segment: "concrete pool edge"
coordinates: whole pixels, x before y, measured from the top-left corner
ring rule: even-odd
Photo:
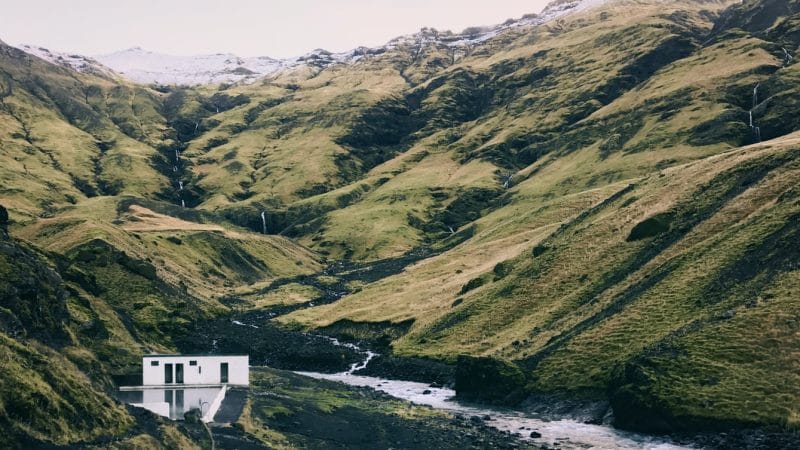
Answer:
[[[225,397],[228,387],[227,385],[223,385],[219,392],[209,406],[209,408],[205,415],[203,415],[201,419],[204,423],[208,423],[212,422]]]

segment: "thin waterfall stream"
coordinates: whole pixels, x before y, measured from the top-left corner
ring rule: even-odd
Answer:
[[[753,89],[752,108],[748,111],[749,119],[749,125],[758,143],[762,141],[761,134],[761,130],[754,120],[754,112],[759,105],[758,100],[758,91],[761,83],[757,83]]]
[[[263,234],[267,234],[266,218],[265,217],[266,211],[262,211],[261,214],[262,226],[262,230]]]

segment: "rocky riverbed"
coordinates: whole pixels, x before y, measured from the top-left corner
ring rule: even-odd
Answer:
[[[368,387],[394,398],[408,401],[416,405],[424,405],[452,415],[454,420],[492,428],[502,432],[506,435],[528,445],[533,445],[537,448],[552,448],[575,449],[596,448],[677,450],[686,447],[665,438],[621,431],[606,425],[591,424],[571,419],[552,420],[549,416],[533,415],[517,410],[493,408],[482,405],[465,403],[456,399],[456,391],[437,383],[431,384],[419,382],[375,377],[362,375],[364,371],[361,367],[377,359],[373,352],[363,351],[364,363],[355,365],[348,370],[338,373],[296,372],[301,375],[313,378],[338,382],[349,386]],[[345,344],[350,348],[357,348],[350,344]]]
[[[797,434],[782,430],[748,429],[679,434],[661,437],[618,430],[599,418],[604,414],[595,411],[576,415],[574,407],[542,398],[523,402],[520,409],[504,409],[456,400],[452,387],[454,366],[423,358],[401,358],[365,350],[353,343],[326,336],[282,328],[274,324],[272,311],[251,311],[233,316],[196,324],[193,330],[177,342],[182,352],[249,353],[253,367],[254,384],[250,392],[250,405],[234,428],[216,428],[213,434],[219,437],[218,448],[257,448],[261,446],[296,445],[323,448],[347,446],[365,448],[414,448],[435,446],[445,448],[624,448],[639,449],[716,448],[791,448],[798,440]],[[364,429],[381,436],[375,447],[363,433]],[[263,436],[256,431],[265,425],[277,435]]]

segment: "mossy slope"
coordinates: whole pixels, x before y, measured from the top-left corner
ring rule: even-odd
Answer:
[[[331,296],[322,279],[339,288],[344,282],[325,273],[311,278],[330,304],[302,309],[312,291],[295,284],[284,294],[302,293],[284,322],[320,329],[337,323],[412,324],[404,335],[387,334],[395,354],[455,361],[460,354],[509,360],[525,377],[510,377],[526,391],[612,399],[622,426],[660,430],[731,423],[797,425],[796,304],[797,135],[798,67],[790,51],[800,45],[796,2],[704,0],[617,0],[537,26],[514,28],[458,55],[431,29],[351,65],[307,66],[242,86],[148,87],[64,69],[0,43],[0,201],[10,209],[12,234],[47,251],[64,287],[44,269],[32,272],[36,295],[2,305],[8,353],[33,360],[55,348],[94,382],[107,387],[108,376],[130,370],[141,352],[171,350],[192,321],[212,319],[233,309],[278,304],[269,288],[322,270],[322,260],[370,262],[402,256],[433,255],[390,277],[364,278]],[[58,443],[56,428],[27,435]],[[91,440],[91,433],[78,426],[68,442]],[[58,373],[69,380],[76,370],[62,358]]]

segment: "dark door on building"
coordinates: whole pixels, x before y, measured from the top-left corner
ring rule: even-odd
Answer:
[[[168,384],[173,383],[173,364],[169,363],[165,363],[167,364],[164,364],[164,380],[165,384]]]
[[[184,364],[180,363],[182,364],[176,364],[175,367],[175,382],[180,384],[184,383]]]
[[[223,383],[228,383],[228,372],[229,366],[228,368],[228,363],[221,363],[220,370],[220,382]]]

